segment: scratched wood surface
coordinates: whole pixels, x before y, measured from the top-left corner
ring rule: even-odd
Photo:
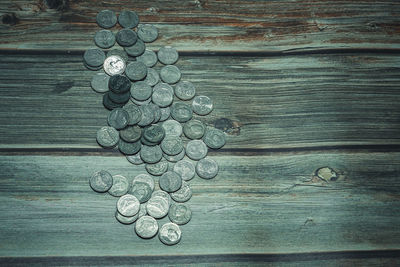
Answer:
[[[17,0],[0,2],[0,266],[67,266],[148,264],[152,265],[269,266],[395,266],[400,259],[400,185],[399,180],[400,162],[400,57],[400,3],[396,1],[256,1],[218,1],[206,0],[184,1],[117,1]],[[113,216],[116,199],[106,194],[96,194],[88,187],[88,177],[95,170],[102,168],[131,177],[144,171],[144,167],[131,165],[115,150],[103,150],[97,146],[94,136],[98,128],[106,124],[107,111],[101,106],[101,96],[90,89],[89,82],[93,73],[82,66],[82,52],[93,45],[92,37],[98,28],[94,19],[97,12],[106,8],[118,11],[122,7],[138,11],[143,22],[153,23],[160,29],[160,38],[148,47],[156,50],[163,45],[174,45],[181,53],[180,67],[184,78],[195,83],[198,93],[211,97],[215,105],[213,113],[201,120],[226,132],[227,144],[223,149],[208,153],[220,164],[220,173],[215,179],[206,181],[196,177],[191,183],[194,194],[189,203],[194,212],[192,222],[182,227],[183,239],[176,247],[163,246],[157,239],[142,241],[133,232],[132,226],[119,225]],[[336,181],[324,181],[314,176],[315,170],[328,165],[340,175]]]

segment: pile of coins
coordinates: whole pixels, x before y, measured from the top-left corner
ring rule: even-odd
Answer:
[[[119,197],[115,214],[116,219],[123,224],[131,224],[135,222],[135,233],[142,238],[152,238],[158,233],[159,239],[166,245],[175,245],[181,240],[181,231],[179,226],[188,223],[193,215],[190,207],[184,203],[191,198],[192,194],[189,182],[196,174],[202,179],[212,179],[217,175],[219,167],[215,161],[207,156],[208,148],[219,149],[225,144],[225,134],[220,130],[205,125],[201,120],[194,118],[208,115],[213,109],[213,103],[209,97],[196,94],[195,86],[191,82],[182,80],[179,68],[174,65],[180,57],[176,49],[170,46],[161,47],[157,53],[147,48],[145,44],[155,41],[158,36],[158,30],[154,25],[140,24],[138,15],[133,11],[122,11],[117,17],[113,11],[103,10],[96,16],[97,24],[103,28],[95,34],[94,41],[98,48],[88,49],[84,54],[84,65],[91,70],[105,70],[94,75],[90,85],[95,92],[103,93],[103,104],[110,112],[107,119],[108,125],[99,129],[96,138],[99,145],[109,149],[117,146],[120,152],[124,154],[129,162],[136,165],[144,164],[146,173],[139,174],[130,182],[122,175],[111,175],[107,170],[101,170],[94,173],[88,182],[94,191],[102,193],[107,192],[112,196]],[[172,221],[159,226],[157,220],[167,216]],[[118,23],[122,28],[115,34],[108,30]],[[109,49],[117,43],[122,48],[109,50],[105,53],[102,49]],[[159,177],[158,184],[160,189],[156,190],[155,177]],[[159,72],[154,67],[161,67]]]

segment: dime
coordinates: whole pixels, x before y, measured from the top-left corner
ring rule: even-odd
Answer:
[[[101,48],[106,49],[110,48],[111,47],[115,44],[116,40],[115,36],[114,35],[111,31],[107,30],[99,30],[95,35],[94,40],[96,45]]]
[[[146,239],[154,237],[157,234],[158,230],[158,224],[156,220],[152,217],[147,215],[139,218],[136,222],[135,227],[135,231],[138,236]]]
[[[168,215],[171,222],[181,225],[185,224],[189,222],[192,216],[192,212],[188,205],[187,205],[183,203],[175,203],[171,205]]]
[[[132,97],[137,100],[142,101],[146,100],[151,97],[152,93],[152,89],[150,85],[143,81],[137,81],[139,82],[135,82],[132,87],[130,92]]]
[[[175,172],[179,174],[184,181],[188,181],[194,178],[195,174],[195,168],[191,161],[185,160],[180,160],[174,165],[173,170]]]
[[[119,197],[126,194],[128,192],[129,188],[129,183],[126,177],[125,177],[121,175],[114,175],[112,176],[113,182],[112,186],[108,191],[108,193],[113,196],[118,197]]]
[[[125,224],[131,224],[136,221],[139,217],[139,213],[135,214],[134,216],[128,217],[121,215],[117,210],[115,213],[116,220],[117,219],[120,223]]]
[[[148,184],[152,192],[154,189],[155,185],[154,180],[150,175],[143,173],[144,174],[140,174],[134,177],[133,182],[134,183],[141,182],[139,183],[144,183]]]
[[[167,120],[163,122],[162,127],[164,128],[166,136],[181,136],[182,132],[182,127],[180,123],[175,120]]]
[[[129,115],[124,109],[120,108],[116,108],[109,113],[107,121],[110,126],[118,130],[121,129],[125,128],[127,126],[129,118]]]
[[[153,88],[153,92],[158,89],[162,88],[163,89],[167,89],[170,93],[171,94],[173,95],[174,94],[174,90],[172,86],[166,83],[165,83],[159,82],[161,83],[157,83]]]
[[[99,12],[96,17],[96,21],[99,26],[103,28],[110,28],[114,26],[117,22],[117,19],[116,15],[113,11],[109,10],[103,10]]]
[[[99,73],[96,73],[93,77],[91,81],[91,86],[93,90],[99,93],[104,93],[108,91],[109,90],[108,85],[109,80],[110,76],[109,76],[103,72]]]
[[[122,139],[127,142],[135,142],[139,140],[141,138],[142,134],[142,129],[138,126],[128,126],[120,131],[119,133],[121,138]]]
[[[147,71],[147,75],[144,81],[149,85],[151,86],[155,86],[159,81],[160,80],[158,72],[154,69],[152,68],[148,68]]]
[[[171,198],[177,202],[185,202],[189,200],[192,196],[192,191],[188,183],[184,181],[182,181],[182,185],[180,189],[177,191],[173,193],[170,193]]]
[[[116,35],[116,40],[119,45],[125,47],[129,47],[135,44],[137,40],[137,36],[136,32],[130,29],[124,28],[125,29],[121,29]]]
[[[127,103],[123,108],[129,115],[128,125],[134,125],[138,123],[141,119],[142,118],[142,114],[139,108],[139,107],[134,104],[130,103]],[[127,141],[126,139],[125,141]]]
[[[170,105],[173,101],[173,94],[172,94],[167,90],[169,89],[162,88],[158,88],[153,91],[152,98],[153,103],[159,106],[160,107],[166,107]]]
[[[122,107],[123,105],[122,103],[120,104],[114,102],[110,100],[109,96],[110,92],[106,92],[103,96],[103,103],[104,107],[105,107],[110,110],[114,110],[113,109]]]
[[[180,188],[182,184],[182,180],[179,174],[176,173],[172,171],[167,171],[160,177],[159,181],[159,185],[161,189],[169,193],[175,192],[176,191]]]
[[[154,117],[153,124],[157,123],[160,120],[161,116],[161,112],[160,107],[152,103],[149,103],[149,105],[153,112]]]
[[[187,81],[181,81],[177,83],[175,87],[175,94],[179,99],[184,100],[188,100],[192,99],[195,95],[196,91],[194,86],[191,82]]]
[[[107,52],[106,57],[114,56],[118,56],[122,58],[126,64],[127,61],[128,63],[128,55],[124,50],[118,49],[112,49]]]
[[[179,102],[175,102],[171,107],[171,115],[176,121],[180,122],[184,122],[188,121],[192,118],[193,114],[192,107],[184,103]]]
[[[182,235],[181,231],[178,225],[174,223],[165,223],[160,229],[159,234],[159,238],[161,242],[167,245],[174,245],[178,243],[181,239],[181,235]]]
[[[215,177],[218,173],[219,168],[217,163],[213,160],[210,158],[206,157],[206,158],[199,160],[196,165],[196,172],[198,175],[200,177],[204,179],[211,179]]]
[[[83,57],[85,64],[86,64],[90,67],[94,67],[95,68],[100,67],[102,66],[105,59],[105,54],[101,49],[95,48],[91,48],[87,50],[86,50]]]
[[[171,198],[169,194],[169,193],[166,192],[162,190],[157,190],[153,192],[151,198],[158,196],[164,198],[166,200],[167,200],[169,206],[171,203]]]
[[[99,145],[105,148],[111,148],[113,147],[117,144],[119,140],[119,136],[118,132],[115,128],[107,126],[104,126],[98,130],[97,133],[96,139]]]
[[[139,24],[137,32],[138,36],[142,41],[147,43],[152,42],[156,40],[158,36],[158,30],[154,25],[148,24]]]
[[[180,137],[176,136],[169,135],[164,138],[160,146],[163,152],[169,155],[176,155],[180,153],[183,149],[183,143]]]
[[[163,156],[167,161],[172,162],[177,162],[183,159],[185,155],[185,149],[184,149],[178,154],[173,156],[163,153]]]
[[[168,107],[164,107],[166,108],[160,108],[161,116],[159,121],[162,122],[166,121],[170,116],[170,108]]]
[[[141,158],[140,153],[138,153],[134,155],[127,155],[126,157],[129,162],[135,165],[140,165],[144,163]]]
[[[126,11],[122,11],[118,17],[118,23],[124,28],[133,28],[137,26],[139,22],[139,18],[136,12],[132,11],[128,11],[124,10]]]
[[[165,82],[165,83],[172,84],[176,83],[180,80],[181,76],[181,72],[180,72],[179,68],[174,65],[166,65],[161,69],[160,74],[161,80]]]
[[[192,103],[193,110],[196,114],[201,115],[206,115],[210,113],[213,109],[213,105],[211,100],[209,97],[205,96],[195,96]]]
[[[187,137],[190,139],[198,139],[202,138],[205,132],[206,128],[206,127],[202,122],[198,120],[193,119],[187,122],[186,122],[183,128],[183,131],[186,137]]]
[[[128,92],[131,88],[131,84],[130,80],[126,77],[119,74],[117,74],[110,77],[108,86],[111,91],[117,94],[120,94]]]
[[[147,69],[146,65],[142,62],[132,62],[127,65],[125,72],[128,78],[134,81],[138,81],[143,79],[146,77],[147,73]]]
[[[124,47],[125,50],[127,54],[134,57],[139,56],[144,53],[146,47],[143,41],[139,39],[137,39],[136,43],[133,45],[128,47]]]
[[[141,148],[141,144],[139,141],[135,142],[130,142],[130,143],[123,141],[125,140],[120,139],[118,143],[118,147],[120,152],[126,155],[132,155],[138,153]]]
[[[113,102],[119,104],[124,104],[128,102],[130,98],[130,93],[128,90],[128,92],[120,94],[117,94],[113,92],[109,92],[108,95],[109,99]]]
[[[160,196],[153,196],[155,197],[151,197],[147,203],[146,208],[148,214],[153,217],[157,219],[159,219],[165,217],[168,213],[169,209],[169,205],[168,201],[164,198]]]
[[[112,75],[121,74],[125,72],[126,65],[124,60],[120,56],[114,55],[106,58],[103,65],[104,71],[108,74],[112,76]]]
[[[162,151],[160,147],[161,146],[155,145],[157,146],[149,146],[143,145],[140,152],[140,155],[143,161],[147,163],[156,163],[160,161],[162,157]]]
[[[218,149],[225,145],[225,136],[224,132],[218,129],[212,128],[207,128],[207,129],[203,137],[203,140],[205,144],[209,147],[213,149]]]
[[[154,66],[157,62],[157,56],[154,51],[147,49],[145,49],[144,53],[136,58],[136,60],[144,63],[149,68]]]
[[[134,196],[130,194],[126,194],[126,195],[121,196],[117,202],[117,209],[120,214],[124,216],[129,217],[133,216],[138,213],[140,206],[140,204],[137,198]]]
[[[153,164],[146,164],[145,167],[148,173],[155,176],[159,176],[166,172],[168,169],[168,162],[164,161],[160,161],[160,162]]]
[[[158,58],[160,62],[166,65],[171,65],[177,62],[179,57],[178,53],[176,49],[170,46],[165,46],[161,48],[160,48],[157,54]]]
[[[186,151],[186,154],[190,159],[195,160],[199,160],[203,158],[207,155],[208,150],[206,144],[201,140],[192,140],[187,143],[185,151]]]
[[[113,183],[113,178],[110,173],[104,170],[100,170],[102,171],[96,171],[91,177],[89,181],[89,183],[91,187],[94,191],[99,192],[101,193],[106,192],[112,187]]]
[[[142,114],[142,118],[141,119],[138,123],[138,125],[143,127],[144,126],[150,125],[154,120],[154,116],[153,109],[150,104],[145,104],[139,107],[139,108]]]
[[[149,185],[149,184],[141,182],[133,182],[131,192],[132,196],[133,195],[138,199],[140,203],[143,203],[149,200],[153,191],[152,190]]]
[[[160,143],[163,139],[165,135],[165,131],[164,130],[160,125],[156,124],[150,126],[145,128],[143,135],[144,138],[148,141],[154,143]]]

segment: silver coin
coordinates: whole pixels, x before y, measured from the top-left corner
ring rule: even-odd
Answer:
[[[175,172],[179,174],[184,181],[188,181],[194,178],[195,174],[195,167],[192,162],[191,162],[187,160],[180,160],[174,165],[173,170]]]
[[[125,224],[131,224],[136,221],[139,217],[139,213],[138,213],[133,216],[129,216],[131,217],[124,216],[117,211],[115,213],[116,220],[117,219],[120,223]]]
[[[139,218],[136,222],[135,227],[135,231],[138,236],[142,238],[148,239],[153,237],[157,234],[158,230],[158,224],[156,220],[152,217],[147,215]]]
[[[151,68],[148,68],[147,73],[147,75],[144,81],[151,86],[155,86],[158,82],[159,84],[160,78],[158,73],[155,69]]]
[[[155,52],[149,49],[145,49],[144,53],[136,58],[137,61],[143,62],[146,66],[150,68],[154,66],[157,62],[157,56]]]
[[[134,57],[139,56],[144,53],[146,47],[143,41],[139,39],[137,39],[136,43],[133,45],[128,47],[124,47],[125,52],[130,56]]]
[[[147,104],[145,104],[140,106],[139,108],[140,108],[142,114],[142,118],[141,119],[138,123],[138,125],[143,127],[144,126],[151,125],[149,124],[153,123],[155,114],[154,113],[153,107],[150,105],[151,103]]]
[[[101,48],[106,49],[110,48],[111,47],[115,44],[116,40],[115,36],[111,31],[107,30],[99,30],[95,35],[94,40],[96,45]]]
[[[164,153],[163,152],[163,156],[167,161],[172,162],[177,162],[183,159],[185,155],[185,149],[183,149],[179,154],[175,155],[172,156]]]
[[[154,25],[148,24],[140,24],[139,23],[137,32],[138,36],[142,41],[147,43],[155,41],[158,37],[158,30]]]
[[[146,100],[150,98],[152,94],[152,89],[150,85],[143,81],[138,81],[133,84],[130,91],[131,93],[131,97],[132,97],[137,100],[142,101]]]
[[[127,217],[131,217],[138,213],[140,206],[140,204],[137,198],[134,196],[130,194],[127,194],[120,197],[117,203],[117,209],[120,214]]]
[[[186,122],[183,128],[183,131],[186,137],[187,137],[190,139],[198,139],[202,138],[206,130],[206,127],[201,121],[193,119],[187,122]]]
[[[132,182],[132,187],[130,193],[136,197],[140,203],[144,203],[150,199],[151,197],[152,192],[153,192],[150,187],[149,184],[141,182],[134,182],[133,184]]]
[[[180,123],[178,121],[174,120],[167,120],[163,122],[162,127],[164,128],[166,137],[167,136],[181,136],[182,134],[182,127]]]
[[[114,55],[113,55],[106,58],[103,65],[104,71],[111,76],[113,75],[120,74],[124,73],[126,68],[126,64],[124,60],[120,56]]]
[[[163,88],[159,88],[155,90],[154,89],[152,96],[152,102],[160,107],[166,107],[170,105],[173,101],[173,94],[171,94],[168,90],[168,89]]]
[[[153,164],[146,164],[145,167],[148,173],[155,176],[159,176],[166,172],[168,169],[168,162],[164,161],[160,161],[160,162]]]
[[[158,89],[160,88],[167,89],[170,93],[170,94],[174,95],[174,90],[172,86],[166,83],[160,82],[156,84],[153,88],[153,92]]]
[[[186,154],[190,159],[195,160],[199,160],[205,157],[206,157],[208,150],[206,144],[201,140],[192,140],[187,143],[185,151],[186,151]]]
[[[173,193],[170,193],[171,198],[177,202],[185,202],[189,200],[192,196],[192,191],[188,183],[184,181],[182,181],[182,184],[180,189]]]
[[[121,175],[116,175],[112,176],[113,180],[113,184],[111,188],[108,191],[109,194],[116,197],[119,197],[126,194],[128,192],[129,188],[129,183],[126,177],[125,177]]]
[[[96,171],[91,177],[89,181],[89,183],[92,189],[97,192],[101,193],[106,192],[112,187],[113,183],[113,178],[110,173],[104,170],[100,170],[102,171]]]
[[[187,205],[183,203],[175,203],[171,205],[168,215],[171,222],[181,225],[185,224],[189,222],[192,216],[192,212],[188,205]]]
[[[146,207],[146,203],[142,203],[141,205],[140,203],[140,208],[138,214],[138,216],[139,218],[146,215],[147,213]]]
[[[141,158],[140,153],[138,153],[134,155],[127,155],[126,157],[129,162],[135,165],[140,165],[144,163]]]
[[[162,141],[160,146],[163,152],[169,155],[176,155],[180,153],[183,149],[183,143],[181,138],[177,136],[167,135]]]
[[[119,151],[125,155],[133,155],[138,153],[141,148],[141,144],[140,141],[132,142],[126,142],[122,139],[120,139],[118,143],[118,147]]]
[[[178,82],[181,78],[181,72],[178,67],[177,67],[174,65],[167,65],[163,67],[160,72],[160,77],[163,82],[170,84],[174,84]]]
[[[218,149],[225,145],[225,133],[222,131],[218,129],[212,128],[207,128],[207,129],[203,137],[203,140],[205,144],[209,147],[213,149]]]
[[[193,112],[194,112],[199,115],[206,115],[210,113],[213,109],[213,104],[210,98],[206,96],[195,96],[192,103]]]
[[[151,102],[151,98],[148,99],[144,101],[140,101],[135,99],[131,97],[131,99],[130,99],[132,103],[134,103],[136,105],[140,106],[148,104]]]
[[[162,190],[157,190],[153,192],[151,197],[153,198],[154,197],[158,196],[163,198],[167,201],[170,206],[171,202],[171,198],[169,194],[169,193],[166,192]]]
[[[161,115],[160,118],[160,120],[158,121],[162,122],[166,121],[170,116],[170,108],[168,107],[164,107],[166,108],[160,108]]]
[[[160,161],[162,157],[162,151],[159,145],[151,146],[143,145],[140,152],[140,155],[143,161],[147,163],[156,163]]]
[[[120,138],[126,142],[130,142],[132,143],[137,141],[141,138],[142,134],[142,128],[136,125],[134,126],[129,126],[121,130],[120,131]],[[135,152],[134,154],[136,154]]]
[[[110,78],[106,73],[102,72],[100,73],[96,73],[93,77],[91,81],[91,86],[93,90],[99,93],[104,93],[108,91],[109,91],[108,83]]]
[[[187,81],[181,81],[177,83],[175,87],[175,94],[179,99],[184,100],[188,100],[192,99],[195,95],[196,91],[194,86],[191,82]]]
[[[166,65],[171,65],[177,62],[179,57],[178,53],[176,49],[170,46],[165,46],[160,48],[157,54],[158,58],[160,62]]]
[[[149,105],[153,112],[154,118],[153,122],[152,123],[154,124],[158,122],[160,120],[161,116],[161,112],[160,107],[156,105],[153,103],[149,103]]]
[[[145,78],[147,74],[147,69],[146,65],[142,62],[135,62],[137,61],[129,63],[126,67],[125,72],[126,75],[130,80],[137,81],[141,80]]]
[[[127,103],[123,108],[129,115],[128,125],[134,125],[138,123],[141,119],[142,118],[142,114],[138,106],[132,103]]]
[[[112,127],[118,130],[121,129],[125,128],[127,126],[129,119],[129,114],[124,109],[120,108],[114,108],[109,114],[107,120],[108,124]]]
[[[219,169],[218,165],[215,161],[210,158],[206,157],[206,158],[199,160],[196,165],[196,172],[198,175],[200,177],[204,179],[211,179],[215,177],[218,173]]]
[[[157,219],[159,219],[165,217],[168,213],[169,209],[169,205],[168,201],[164,198],[160,196],[154,196],[156,197],[151,197],[147,203],[146,206],[147,213],[151,216]]]
[[[155,185],[154,180],[150,175],[143,173],[144,174],[140,174],[136,176],[135,176],[132,182],[132,184],[137,182],[144,183],[148,184],[152,191],[154,190]]]
[[[119,141],[119,135],[118,131],[114,128],[109,126],[104,126],[98,130],[97,133],[96,139],[99,145],[105,148],[111,148],[115,146]]]
[[[123,50],[119,49],[112,49],[107,52],[106,57],[115,56],[113,55],[121,57],[124,61],[125,63],[128,62],[129,56],[128,58],[128,54]]]
[[[96,68],[98,68],[102,66],[105,59],[105,54],[101,49],[95,48],[91,48],[87,50],[86,50],[83,57],[85,63],[87,67]]]
[[[162,175],[159,180],[159,185],[161,189],[169,193],[175,192],[175,191],[179,190],[182,184],[182,180],[179,174],[176,173],[172,171],[168,171]]]
[[[119,45],[125,47],[129,47],[135,44],[137,40],[137,33],[134,31],[130,29],[125,28],[120,30],[119,30],[117,34],[116,35],[116,40]]]
[[[187,104],[180,102],[175,102],[171,107],[171,117],[179,122],[185,122],[189,121],[192,117],[193,115],[193,111],[191,106]]]
[[[117,17],[113,10],[103,10],[99,12],[96,17],[96,21],[99,26],[103,28],[110,28],[114,26],[117,22]]]
[[[174,245],[178,243],[181,239],[182,232],[177,224],[169,222],[162,225],[159,231],[159,238],[161,242],[167,245]]]

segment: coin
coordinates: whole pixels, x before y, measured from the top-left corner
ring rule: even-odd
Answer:
[[[143,173],[134,177],[132,184],[133,183],[144,183],[148,184],[151,190],[152,191],[153,191],[155,186],[154,179],[149,175],[145,173]]]
[[[182,181],[182,184],[180,189],[173,193],[170,193],[171,198],[177,202],[185,202],[189,200],[192,196],[192,191],[188,183],[184,181]]]
[[[137,36],[136,32],[130,29],[124,28],[125,29],[121,29],[116,35],[116,40],[119,45],[125,47],[129,47],[135,44],[137,40]]]
[[[160,143],[163,139],[165,135],[165,131],[160,125],[156,124],[149,126],[144,129],[143,137],[148,141],[154,143]]]
[[[99,145],[105,148],[111,148],[113,147],[117,144],[119,140],[119,136],[118,132],[115,128],[107,126],[104,126],[98,130],[97,133],[96,139]]]
[[[141,182],[133,182],[131,191],[130,193],[136,197],[138,199],[140,203],[143,203],[149,200],[153,191],[152,190],[149,185],[149,184]]]
[[[169,209],[169,205],[168,201],[164,198],[160,196],[154,196],[149,199],[146,206],[147,214],[157,219],[159,219],[165,217],[168,213]]]
[[[134,125],[136,126],[129,126],[123,129],[119,132],[121,139],[122,139],[127,142],[134,142],[138,141],[141,137],[142,133],[142,129],[138,126]]]
[[[139,217],[139,213],[135,214],[134,216],[128,217],[121,215],[117,210],[115,213],[116,220],[117,219],[120,223],[125,224],[131,224],[136,221]]]
[[[140,153],[138,153],[134,155],[127,155],[126,157],[129,162],[135,165],[140,165],[144,163],[141,158]]]
[[[165,46],[160,48],[157,54],[158,58],[160,62],[166,65],[171,65],[177,62],[179,57],[178,53],[176,49],[170,46]]]
[[[219,168],[217,163],[213,160],[210,158],[206,157],[206,158],[199,160],[196,165],[196,172],[198,175],[200,177],[204,179],[211,179],[215,177],[218,173]]]
[[[157,56],[154,51],[147,49],[145,49],[144,53],[137,57],[136,60],[142,62],[148,67],[153,67],[157,62]]]
[[[201,115],[206,115],[210,113],[213,109],[213,105],[211,100],[209,97],[205,96],[197,96],[193,98],[192,106],[193,110],[196,114]]]
[[[147,215],[139,218],[136,222],[135,227],[135,231],[138,236],[142,238],[148,239],[153,237],[157,234],[158,230],[158,224],[156,220],[152,217]]]
[[[119,197],[126,194],[128,192],[129,188],[129,183],[126,177],[125,177],[121,175],[114,175],[112,176],[113,182],[112,186],[108,191],[108,193],[113,196],[118,197]]]
[[[160,80],[158,72],[154,69],[152,68],[148,68],[147,71],[147,75],[145,79],[144,80],[147,84],[151,86],[155,86],[159,81]]]
[[[136,12],[132,11],[129,11],[123,10],[118,17],[118,23],[124,28],[133,28],[137,26],[139,22],[139,18]]]
[[[182,127],[180,123],[178,121],[174,120],[167,120],[163,122],[162,127],[164,128],[166,137],[167,136],[181,136],[182,132]]]
[[[105,54],[101,49],[95,48],[91,48],[87,50],[86,50],[83,57],[85,64],[86,64],[90,67],[94,67],[94,68],[102,66],[105,59]]]
[[[176,191],[180,188],[182,184],[182,180],[179,174],[176,173],[172,171],[168,171],[161,175],[161,176],[159,180],[159,185],[161,189],[169,193],[175,192]]]
[[[184,122],[188,121],[192,118],[193,114],[193,112],[192,107],[184,103],[179,102],[175,102],[177,103],[172,104],[171,109],[171,114],[172,118],[179,122]]]
[[[175,87],[175,94],[179,99],[184,100],[188,100],[192,99],[195,95],[196,91],[194,86],[191,82],[187,81],[181,81],[177,83]]]
[[[126,77],[119,74],[115,74],[117,75],[112,75],[109,80],[109,84],[108,85],[110,90],[113,92],[117,94],[120,94],[128,92],[131,88],[131,84],[130,80]]]
[[[158,88],[153,91],[152,98],[153,103],[159,106],[160,107],[166,107],[170,105],[173,101],[173,94],[172,94],[167,90],[169,89],[162,88]]]
[[[106,192],[112,187],[113,183],[113,178],[110,173],[104,170],[100,170],[102,171],[96,171],[91,177],[89,181],[89,183],[92,189],[97,192],[101,193]]]
[[[84,66],[88,69],[94,71],[96,71],[102,69],[102,65],[95,67],[87,65],[85,61],[84,63]]]
[[[161,83],[157,83],[153,88],[153,92],[158,89],[160,88],[167,89],[170,93],[172,95],[174,94],[174,90],[172,86],[166,83],[165,83],[159,82]]]
[[[130,93],[129,91],[125,93],[119,94],[117,94],[111,91],[111,92],[108,93],[108,96],[111,101],[115,103],[122,104],[124,104],[128,102],[130,98]]]
[[[143,137],[143,134],[140,140],[140,141],[143,145],[152,146],[159,145],[159,143],[154,143],[147,140]]]
[[[106,49],[110,48],[111,47],[115,44],[116,40],[115,36],[114,35],[111,31],[107,30],[99,30],[95,35],[94,40],[96,45],[101,48]]]
[[[191,161],[185,160],[180,160],[174,165],[173,170],[175,172],[179,174],[184,181],[188,181],[194,178],[195,174],[195,168]]]
[[[181,239],[181,235],[182,235],[181,231],[178,225],[174,223],[172,223],[168,222],[170,223],[165,223],[165,224],[161,226],[159,233],[159,238],[161,242],[167,245],[174,245],[178,243]]]
[[[171,203],[171,198],[169,194],[169,193],[166,192],[162,190],[157,190],[153,192],[151,197],[153,198],[154,197],[158,196],[164,198],[166,200],[167,200],[169,206]]]
[[[166,108],[160,108],[161,115],[160,118],[160,120],[158,121],[162,122],[166,121],[170,116],[170,108],[168,107],[164,107]]]
[[[124,61],[125,63],[128,62],[128,55],[124,50],[118,49],[112,49],[107,52],[106,57],[115,56],[113,55],[121,57]]]
[[[140,155],[143,161],[147,163],[156,163],[160,161],[162,157],[162,151],[160,147],[161,146],[155,145],[157,146],[149,146],[143,145],[140,152]]]
[[[205,144],[209,147],[213,149],[218,149],[225,145],[225,136],[224,132],[218,129],[212,128],[207,128],[207,129],[203,137],[203,140]]]
[[[154,116],[153,109],[150,104],[145,104],[139,107],[139,108],[142,114],[142,118],[141,119],[138,123],[138,125],[143,127],[144,126],[150,125],[154,120]]]
[[[183,159],[185,155],[185,149],[183,149],[179,154],[175,155],[172,156],[164,153],[163,152],[163,156],[167,161],[172,162],[177,162]]]
[[[109,10],[103,10],[99,12],[96,17],[96,21],[99,26],[103,28],[110,28],[114,26],[117,22],[117,19],[116,15],[113,11]]]
[[[145,167],[148,173],[155,176],[159,176],[166,172],[168,169],[168,162],[164,161],[160,161],[160,162],[153,164],[146,164]]]
[[[125,128],[127,126],[129,118],[129,115],[124,109],[120,108],[116,108],[109,113],[107,120],[109,125],[117,130]]]
[[[103,72],[99,73],[96,73],[93,77],[91,81],[91,86],[93,90],[99,93],[104,93],[108,91],[109,90],[108,85],[108,83],[110,76],[109,76]]]
[[[112,75],[121,74],[125,72],[126,65],[124,60],[120,56],[114,55],[106,58],[103,65],[104,70],[107,74]]]
[[[126,155],[131,155],[135,154],[139,152],[141,148],[141,144],[140,141],[132,142],[125,142],[124,140],[120,139],[118,143],[118,148],[120,152]]]
[[[137,32],[138,36],[142,41],[147,43],[152,42],[156,40],[158,36],[158,30],[154,25],[148,24],[139,24]]]
[[[193,119],[187,122],[186,122],[183,128],[183,131],[186,137],[187,137],[190,139],[198,139],[202,138],[205,132],[206,128],[206,127],[202,122],[198,120]]]
[[[186,154],[190,159],[195,160],[199,160],[203,158],[207,155],[208,150],[206,144],[201,140],[192,140],[187,143],[185,151],[186,151]]]
[[[180,79],[181,77],[181,73],[179,69],[179,68],[174,65],[166,65],[161,69],[160,74],[161,80],[166,83],[171,84],[177,83]]]
[[[144,53],[146,47],[143,41],[139,39],[137,39],[136,43],[133,45],[128,47],[124,47],[124,49],[128,55],[132,56],[133,57],[139,56]]]
[[[162,141],[160,146],[163,152],[169,155],[176,155],[180,153],[183,149],[183,143],[180,137],[176,136],[168,135]]]
[[[130,103],[127,103],[123,108],[129,115],[128,125],[134,125],[138,123],[141,119],[142,118],[142,114],[139,108],[139,107],[134,104]],[[127,141],[126,139],[125,141]]]
[[[133,216],[138,213],[140,206],[140,204],[137,198],[134,196],[130,194],[126,194],[122,196],[121,196],[117,202],[117,209],[120,214],[124,216],[129,217]]]
[[[109,94],[112,92],[106,92],[103,96],[103,103],[104,107],[110,110],[114,110],[113,109],[122,107],[123,106],[122,102],[121,104],[116,103],[111,100],[110,101]]]
[[[150,104],[151,100],[151,98],[148,99],[144,101],[139,101],[131,97],[131,99],[130,99],[132,102],[133,103],[136,105],[141,106],[141,105]]]
[[[152,89],[150,85],[143,81],[137,81],[139,82],[135,82],[131,88],[130,92],[132,97],[137,100],[142,101],[146,100],[151,97],[152,93]]]
[[[188,205],[187,205],[183,203],[176,203],[172,204],[169,210],[168,216],[171,221],[171,222],[181,225],[185,224],[189,222],[192,216],[192,212]]]
[[[156,105],[153,103],[149,103],[149,105],[153,112],[154,118],[153,122],[152,123],[154,124],[158,122],[161,117],[161,112],[160,107]]]
[[[142,203],[141,205],[140,203],[140,208],[138,214],[138,216],[139,218],[146,215],[147,213],[146,207],[146,203]]]
[[[134,80],[132,81],[137,81],[141,80],[145,78],[147,74],[147,69],[146,65],[142,62],[130,62],[126,67],[125,73],[129,79]]]

